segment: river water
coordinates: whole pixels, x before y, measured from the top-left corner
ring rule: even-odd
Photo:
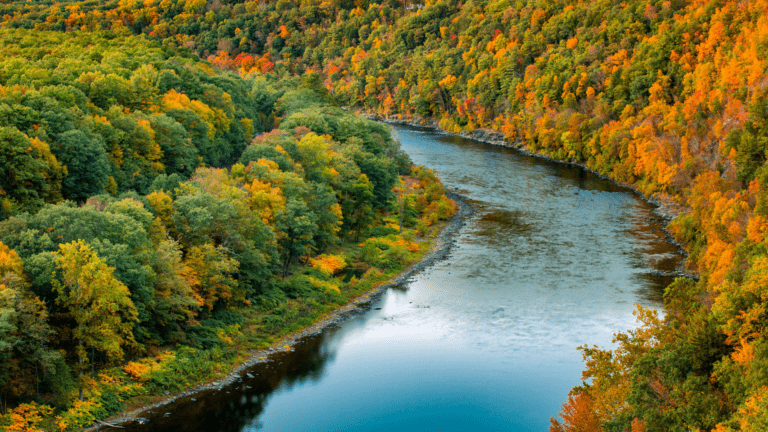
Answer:
[[[277,354],[273,361],[255,366],[243,380],[230,388],[200,394],[155,410],[145,425],[126,424],[133,431],[547,431],[550,417],[558,412],[570,389],[581,382],[582,358],[576,347],[586,344],[610,347],[612,334],[637,326],[632,313],[636,304],[659,309],[663,287],[672,280],[652,275],[653,270],[674,270],[682,259],[666,241],[651,207],[635,195],[581,169],[540,160],[515,151],[412,128],[396,128],[396,137],[415,163],[437,170],[447,189],[463,194],[477,211],[461,231],[448,258],[412,277],[408,283],[385,292],[366,312],[299,344],[294,352]]]

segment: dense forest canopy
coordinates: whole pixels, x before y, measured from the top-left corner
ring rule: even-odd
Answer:
[[[0,279],[0,427],[12,430],[75,430],[124,408],[124,401],[159,394],[215,376],[244,354],[243,346],[262,347],[393,275],[423,254],[436,224],[456,212],[433,171],[414,167],[384,126],[350,114],[328,102],[325,92],[317,92],[313,76],[248,74],[244,77],[206,62],[188,50],[122,32],[66,32],[2,28],[0,48]]]
[[[642,328],[617,336],[617,350],[583,347],[585,384],[574,389],[552,431],[765,430],[768,426],[768,286],[768,213],[766,153],[768,142],[768,1],[561,1],[331,1],[122,0],[115,2],[5,2],[0,7],[2,33],[0,81],[2,212],[1,236],[6,275],[24,274],[38,297],[20,296],[31,316],[41,316],[40,298],[66,292],[66,283],[47,274],[67,275],[69,254],[91,257],[93,267],[120,262],[113,275],[128,288],[136,311],[123,317],[143,329],[124,342],[189,339],[188,332],[165,334],[160,330],[223,303],[279,292],[263,282],[244,290],[231,280],[263,281],[298,257],[303,247],[332,244],[340,236],[359,236],[372,212],[358,211],[357,200],[369,200],[371,211],[384,211],[397,177],[407,164],[381,131],[324,104],[353,106],[381,116],[412,119],[433,118],[449,132],[491,127],[534,152],[578,163],[679,206],[684,210],[669,226],[690,255],[686,266],[699,274],[699,281],[680,279],[666,290],[664,319],[639,309]],[[122,248],[105,228],[103,238],[81,239],[50,223],[82,212],[105,226],[133,226],[140,235]],[[327,203],[336,202],[342,211],[320,216],[305,196],[329,189]],[[207,269],[183,284],[173,277],[174,259]],[[239,200],[244,184],[255,201],[230,208],[221,200]],[[169,311],[161,324],[150,322],[147,306]],[[167,296],[164,303],[149,301],[148,280]],[[239,156],[251,136],[279,124],[281,130],[264,135]],[[263,224],[223,222],[247,217],[254,210]],[[285,221],[314,211],[306,226]],[[250,251],[235,263],[228,254]],[[156,234],[165,230],[173,233],[173,242]]]

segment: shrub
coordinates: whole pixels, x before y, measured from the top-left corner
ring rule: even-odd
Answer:
[[[53,408],[46,405],[38,405],[33,402],[28,404],[22,404],[13,409],[10,413],[4,416],[0,416],[0,426],[2,430],[13,431],[38,432],[43,432],[38,428],[46,417],[50,416],[53,412]]]
[[[323,273],[327,275],[331,275],[335,274],[346,267],[346,263],[343,257],[337,255],[323,254],[310,259],[310,266],[321,271]]]

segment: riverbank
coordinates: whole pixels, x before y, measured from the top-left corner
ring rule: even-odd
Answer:
[[[619,182],[612,178],[587,167],[584,163],[568,160],[561,160],[528,150],[521,141],[512,143],[506,140],[502,132],[491,129],[477,129],[470,132],[464,132],[458,133],[447,131],[441,128],[435,119],[415,119],[385,118],[364,113],[358,114],[371,120],[393,125],[401,125],[413,127],[426,128],[448,136],[455,136],[491,145],[511,148],[527,156],[562,164],[578,167],[600,178],[632,192],[649,204],[655,207],[652,213],[662,221],[662,229],[665,234],[665,240],[676,247],[679,254],[686,258],[688,254],[683,245],[678,243],[668,228],[669,223],[681,213],[686,213],[687,209],[674,202],[670,197],[656,196],[648,196],[631,184]],[[654,276],[683,277],[698,280],[698,275],[687,271],[684,259],[675,271],[653,271]]]
[[[365,312],[367,306],[376,300],[388,289],[403,284],[412,276],[446,258],[455,242],[453,238],[476,212],[461,195],[446,190],[446,196],[455,201],[459,208],[455,215],[442,228],[434,239],[431,250],[417,262],[411,265],[386,283],[372,288],[340,308],[335,310],[309,326],[288,335],[273,343],[269,348],[253,352],[247,360],[241,363],[224,377],[175,394],[169,394],[163,399],[130,411],[115,415],[84,430],[89,432],[96,431],[134,421],[145,422],[142,414],[173,403],[182,398],[189,397],[208,390],[220,390],[239,381],[249,368],[260,363],[270,362],[273,354],[290,350],[303,339],[319,334],[328,328],[337,326],[349,318]]]

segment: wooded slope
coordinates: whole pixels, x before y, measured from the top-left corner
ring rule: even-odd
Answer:
[[[0,430],[74,430],[146,400],[218,377],[256,348],[263,348],[287,333],[306,325],[401,271],[425,252],[440,220],[448,220],[456,210],[433,171],[413,167],[383,125],[348,114],[312,90],[313,81],[291,76],[243,76],[223,71],[183,49],[127,34],[1,29],[0,34],[0,382]]]

